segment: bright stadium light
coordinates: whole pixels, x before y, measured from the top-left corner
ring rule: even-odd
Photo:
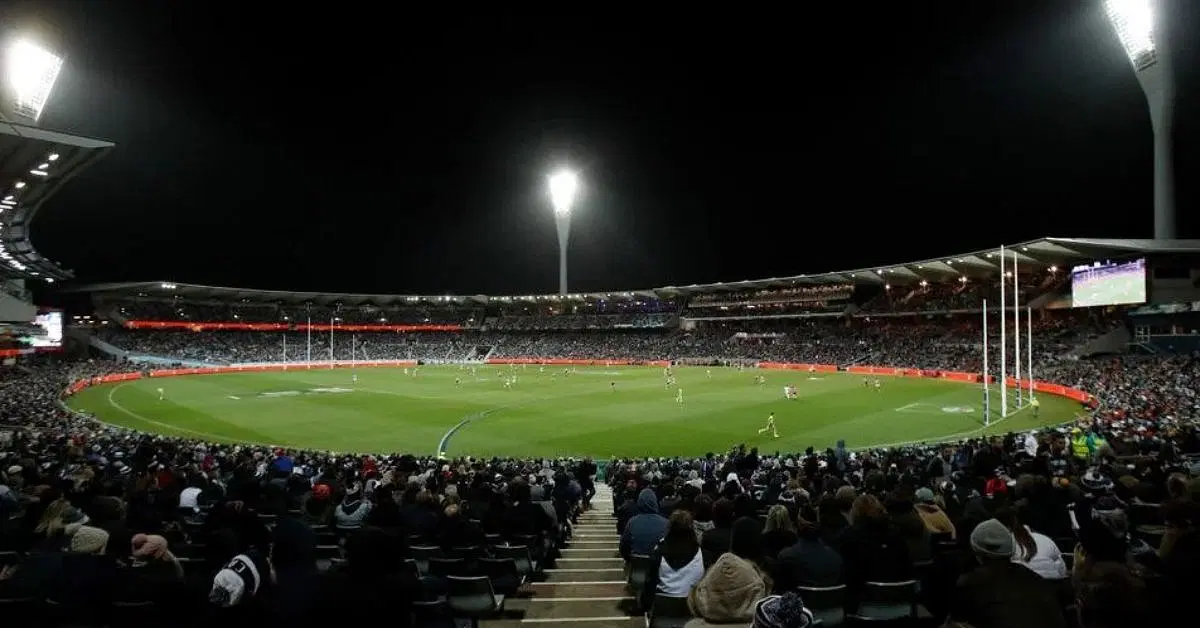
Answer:
[[[5,52],[4,76],[7,92],[8,106],[14,114],[34,122],[39,119],[60,73],[63,63],[62,58],[30,40],[22,38],[10,43]]]
[[[1176,235],[1176,219],[1174,199],[1173,156],[1173,112],[1175,88],[1169,65],[1161,0],[1105,0],[1104,8],[1120,43],[1131,63],[1138,81],[1147,98],[1154,137],[1154,234],[1156,239],[1174,239]]]
[[[568,295],[567,280],[567,252],[569,237],[571,210],[578,192],[578,177],[574,172],[567,170],[561,170],[550,176],[548,181],[551,200],[554,211],[557,229],[560,255],[559,260],[559,295]]]

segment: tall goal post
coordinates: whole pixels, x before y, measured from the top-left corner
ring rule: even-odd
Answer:
[[[1021,355],[1021,320],[1019,272],[1019,262],[1017,250],[1013,250],[1012,271],[1013,311],[1014,361],[1013,371],[1015,382],[1015,405],[1018,410],[1023,404],[1021,377],[1022,364]]]
[[[1027,339],[1026,343],[1027,367],[1027,378],[1028,392],[1027,399],[1031,404],[1034,399],[1033,359],[1032,330],[1032,308],[1027,308],[1026,318],[1027,326]]]
[[[1001,401],[1000,418],[1006,418],[1008,413],[1007,392],[1007,344],[1006,321],[1007,317],[1006,296],[1006,285],[1005,274],[1007,265],[1005,260],[1006,256],[1003,244],[1000,248],[1000,305],[999,312],[1000,328],[999,351],[1000,360],[998,381]]]
[[[982,343],[983,355],[982,364],[983,420],[985,428],[990,425],[990,398],[988,344],[987,300],[985,298],[982,303]]]

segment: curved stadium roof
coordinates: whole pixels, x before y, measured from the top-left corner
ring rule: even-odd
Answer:
[[[999,248],[995,248],[904,263],[823,273],[730,282],[663,287],[628,291],[538,295],[399,295],[280,291],[211,286],[161,281],[92,284],[69,288],[65,291],[135,298],[176,296],[193,299],[228,301],[391,306],[409,304],[478,304],[502,302],[575,300],[579,301],[626,300],[685,297],[698,294],[787,287],[844,284],[907,284],[925,280],[933,282],[951,280],[963,276],[974,278],[996,277],[999,273]],[[1043,238],[1004,247],[1019,260],[1021,268],[1046,268],[1053,265],[1065,265],[1106,258],[1200,252],[1200,240],[1142,240]]]
[[[30,224],[43,203],[64,184],[106,154],[115,144],[106,141],[69,135],[0,119],[0,279],[9,278],[60,280],[72,278],[72,273],[38,253],[30,238]]]

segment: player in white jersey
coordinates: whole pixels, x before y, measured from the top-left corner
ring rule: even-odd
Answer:
[[[508,378],[504,379],[503,384],[505,389],[511,389],[513,385],[513,380]]]
[[[798,398],[796,387],[793,385],[788,385],[784,387],[785,399],[797,399]]]
[[[456,376],[455,381],[455,385],[457,386],[461,385],[461,378],[457,378]]]
[[[881,389],[881,380],[877,378],[873,381],[873,385],[876,391],[882,390]]]
[[[160,387],[156,389],[158,394],[158,400],[161,401],[165,400],[165,393],[164,389]]]
[[[677,389],[676,401],[678,404],[682,404],[684,399],[683,395],[683,391],[682,388],[678,388],[680,389]]]
[[[355,373],[353,374],[352,375],[352,384],[356,384],[358,381],[358,377],[356,373]]]
[[[710,369],[706,369],[706,377],[710,379],[712,378],[712,370]]]
[[[774,413],[770,413],[768,417],[766,426],[757,431],[760,435],[769,432],[772,434],[773,438],[779,438],[775,423],[775,417]]]

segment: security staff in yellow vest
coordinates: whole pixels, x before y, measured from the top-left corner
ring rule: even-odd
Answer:
[[[1086,464],[1090,458],[1091,450],[1089,449],[1087,437],[1080,428],[1076,427],[1071,429],[1071,446],[1072,456]]]

